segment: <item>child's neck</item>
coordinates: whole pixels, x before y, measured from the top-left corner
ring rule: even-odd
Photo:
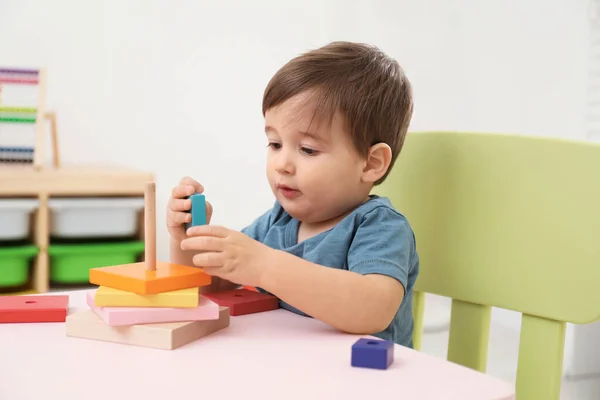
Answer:
[[[315,236],[321,233],[331,229],[336,225],[361,204],[369,200],[369,196],[366,197],[362,203],[359,204],[347,211],[333,218],[324,221],[310,222],[300,221],[298,232],[298,237],[297,242],[299,243],[310,238]]]
[[[349,213],[346,213],[326,221],[314,222],[306,222],[300,221],[298,232],[298,243],[311,238],[334,227],[338,223]]]

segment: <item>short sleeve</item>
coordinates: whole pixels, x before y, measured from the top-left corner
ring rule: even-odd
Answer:
[[[250,237],[258,241],[263,242],[266,235],[280,213],[281,207],[276,201],[274,206],[263,214],[257,218],[249,225],[243,228],[241,232]]]
[[[394,210],[386,207],[379,207],[365,214],[357,229],[348,253],[347,260],[349,270],[361,274],[379,274],[389,276],[398,280],[404,287],[406,292],[412,257],[415,241],[413,232],[405,217]]]

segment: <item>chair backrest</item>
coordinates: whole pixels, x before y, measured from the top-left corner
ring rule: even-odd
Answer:
[[[387,197],[405,215],[414,228],[422,267],[416,285],[415,305],[415,344],[420,347],[425,292],[453,298],[448,352],[448,360],[482,371],[486,369],[491,306],[522,312],[521,332],[516,387],[518,400],[541,399],[559,399],[566,322],[580,324],[600,320],[600,145],[552,138],[453,132],[409,133],[402,152],[388,179],[373,192]]]

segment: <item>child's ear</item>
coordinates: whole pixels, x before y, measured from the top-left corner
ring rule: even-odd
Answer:
[[[382,177],[387,171],[390,165],[392,157],[392,152],[390,146],[384,143],[379,143],[370,147],[367,157],[365,166],[362,178],[364,182],[374,183]]]

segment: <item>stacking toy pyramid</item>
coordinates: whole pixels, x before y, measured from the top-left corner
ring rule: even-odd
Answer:
[[[98,285],[98,289],[87,293],[87,304],[89,309],[69,315],[66,319],[66,332],[67,336],[164,349],[173,349],[177,348],[229,326],[230,316],[229,307],[221,305],[200,294],[199,287],[211,284],[211,277],[200,268],[156,261],[156,238],[155,183],[151,182],[146,186],[145,199],[145,258],[143,262],[90,269],[90,283]],[[202,223],[196,219],[195,224]]]

